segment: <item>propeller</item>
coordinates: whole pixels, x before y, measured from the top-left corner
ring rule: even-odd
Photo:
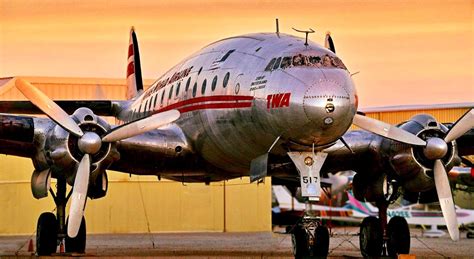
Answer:
[[[368,117],[356,113],[353,120],[353,124],[361,128],[381,136],[387,138],[404,143],[412,145],[421,146],[425,146],[426,142],[417,136],[411,133],[399,128],[384,122]]]
[[[79,164],[76,174],[73,190],[71,197],[71,202],[69,212],[69,218],[68,222],[67,233],[69,237],[76,237],[78,233],[80,224],[81,224],[83,214],[87,195],[89,179],[90,171],[90,154],[85,154]]]
[[[42,92],[30,83],[22,79],[17,79],[15,85],[25,96],[29,100],[50,118],[70,133],[79,137],[78,144],[79,149],[84,155],[78,165],[71,197],[71,203],[69,211],[69,218],[67,232],[68,236],[72,238],[77,236],[84,212],[87,195],[89,181],[91,162],[90,156],[96,154],[100,149],[103,142],[114,142],[145,133],[146,132],[160,127],[170,123],[176,120],[180,117],[180,112],[176,110],[172,110],[155,114],[149,117],[126,124],[115,128],[106,133],[102,138],[94,132],[83,132],[74,120],[54,102],[50,99]]]
[[[17,79],[15,83],[17,89],[21,91],[23,95],[55,122],[69,132],[79,137],[83,135],[82,131],[74,120],[70,118],[68,114],[63,110],[54,102],[48,98],[45,94],[31,84],[25,80],[21,79]]]
[[[441,159],[448,153],[448,144],[460,137],[469,130],[474,127],[474,109],[471,109],[462,116],[452,127],[444,139],[435,137],[429,138],[425,141],[417,136],[405,130],[377,120],[357,114],[356,114],[352,123],[363,129],[386,138],[407,144],[417,146],[423,146],[423,152],[427,159],[434,160],[434,181],[441,208],[450,236],[453,241],[459,240],[459,231],[455,209],[446,169]]]

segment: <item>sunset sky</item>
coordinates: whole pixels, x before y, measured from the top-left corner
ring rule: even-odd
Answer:
[[[0,77],[20,75],[43,76],[125,78],[125,72],[129,30],[132,25],[136,27],[139,40],[144,78],[153,79],[184,58],[209,43],[225,37],[246,33],[275,31],[275,17],[279,18],[281,32],[296,34],[290,27],[302,29],[313,28],[317,32],[309,37],[314,41],[323,44],[324,34],[328,29],[332,33],[337,52],[351,72],[361,71],[354,78],[358,91],[361,107],[410,104],[425,104],[463,102],[474,102],[474,58],[473,47],[474,5],[472,0],[446,1],[346,1],[341,0],[321,1],[277,1],[212,0],[190,1],[179,0],[167,1],[12,1],[0,0]]]

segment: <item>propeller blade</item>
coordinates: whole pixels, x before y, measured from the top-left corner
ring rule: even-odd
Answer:
[[[362,115],[356,114],[353,120],[353,124],[363,129],[386,138],[387,138],[407,144],[419,146],[425,146],[426,142],[420,138],[404,130],[394,126],[378,120],[367,117]]]
[[[453,200],[451,190],[449,183],[447,174],[444,166],[441,160],[435,160],[434,169],[434,176],[435,184],[441,208],[446,224],[447,228],[452,240],[455,241],[459,240],[459,232],[457,218],[456,214]]]
[[[474,128],[474,109],[471,109],[462,116],[453,126],[448,133],[445,138],[445,141],[449,143],[450,142],[458,138],[472,128]]]
[[[84,134],[75,121],[71,119],[67,113],[63,110],[54,102],[42,92],[34,86],[25,80],[21,79],[17,79],[15,83],[17,89],[22,92],[24,96],[54,121],[69,132],[77,136],[81,136]]]
[[[180,117],[180,112],[177,110],[171,110],[167,111],[153,115],[144,119],[132,122],[116,128],[111,131],[105,135],[102,139],[102,141],[107,142],[113,142],[117,141],[138,135],[142,134],[148,131],[153,130],[160,127],[170,123],[176,120]]]
[[[77,236],[82,220],[87,194],[89,181],[90,169],[90,156],[87,154],[85,154],[79,164],[76,174],[71,200],[69,212],[69,217],[67,229],[67,233],[69,237],[73,238]]]

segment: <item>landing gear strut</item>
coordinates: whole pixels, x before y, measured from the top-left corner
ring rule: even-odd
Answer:
[[[57,184],[57,191],[55,195],[51,188],[50,191],[56,205],[56,215],[50,212],[46,212],[41,214],[38,220],[37,226],[36,241],[37,254],[41,256],[46,255],[50,255],[57,252],[57,246],[65,243],[66,252],[71,253],[85,253],[86,237],[86,227],[85,220],[83,217],[78,235],[74,238],[67,237],[67,226],[65,212],[66,205],[71,193],[66,196],[66,181],[64,178],[58,177]]]

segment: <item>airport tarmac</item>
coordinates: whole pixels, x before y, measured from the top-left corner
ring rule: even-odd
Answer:
[[[291,236],[287,234],[264,232],[257,233],[181,233],[127,234],[94,234],[88,235],[86,254],[82,256],[141,256],[210,258],[225,257],[268,258],[292,258],[291,245]],[[440,238],[431,238],[421,237],[421,229],[411,229],[411,253],[419,258],[444,257],[461,257],[472,258],[474,254],[474,239],[467,239],[464,231],[461,235],[461,239],[457,242],[452,242],[447,235]],[[359,249],[358,227],[339,227],[332,229],[332,236],[330,244],[330,257],[361,257]],[[0,256],[31,256],[32,252],[28,252],[29,239],[34,240],[35,236],[2,236],[0,240]]]

